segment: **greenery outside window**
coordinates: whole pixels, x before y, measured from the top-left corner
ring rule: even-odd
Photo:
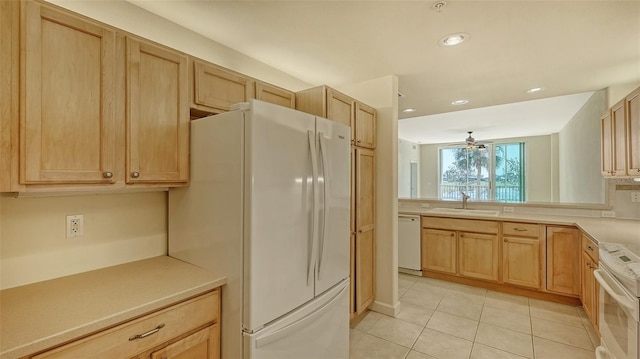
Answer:
[[[461,200],[463,192],[470,196],[472,200],[495,200],[503,202],[525,202],[525,146],[523,142],[515,143],[488,145],[483,149],[468,149],[464,146],[444,147],[439,149],[440,160],[439,179],[439,197],[442,199]]]

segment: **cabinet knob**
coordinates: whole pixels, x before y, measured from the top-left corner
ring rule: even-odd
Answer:
[[[140,177],[140,173],[138,172],[132,172],[131,175],[132,178],[138,178]]]
[[[109,171],[105,171],[104,173],[103,171],[103,178],[108,179],[109,179],[113,177],[113,173]]]
[[[508,239],[507,240],[506,238],[502,240],[506,243],[508,242]]]
[[[587,248],[588,250],[593,251],[593,250],[592,246],[588,245]]]
[[[361,140],[357,140],[357,143],[361,143]]]

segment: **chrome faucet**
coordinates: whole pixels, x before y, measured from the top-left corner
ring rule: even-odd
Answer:
[[[463,192],[464,191],[461,191],[462,195],[462,205],[463,209],[467,209],[467,205],[468,201],[471,197]]]

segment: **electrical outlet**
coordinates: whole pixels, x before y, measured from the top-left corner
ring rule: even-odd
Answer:
[[[636,191],[632,192],[631,193],[631,202],[633,202],[640,203],[640,192]]]
[[[421,207],[424,208],[428,208],[430,207],[430,203],[421,203]]]
[[[615,218],[615,212],[613,211],[601,211],[601,217],[606,218]]]
[[[507,206],[503,207],[503,211],[506,212],[513,213],[514,211],[514,207],[510,207]]]
[[[84,236],[84,215],[67,215],[66,218],[66,237],[69,238],[80,237]]]

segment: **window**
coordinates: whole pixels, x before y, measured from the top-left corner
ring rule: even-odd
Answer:
[[[525,202],[524,159],[524,143],[505,144],[487,145],[485,150],[475,149],[468,149],[464,146],[446,147],[440,148],[439,191],[439,198],[444,199],[461,200],[463,191],[474,200],[495,200],[503,202]]]

